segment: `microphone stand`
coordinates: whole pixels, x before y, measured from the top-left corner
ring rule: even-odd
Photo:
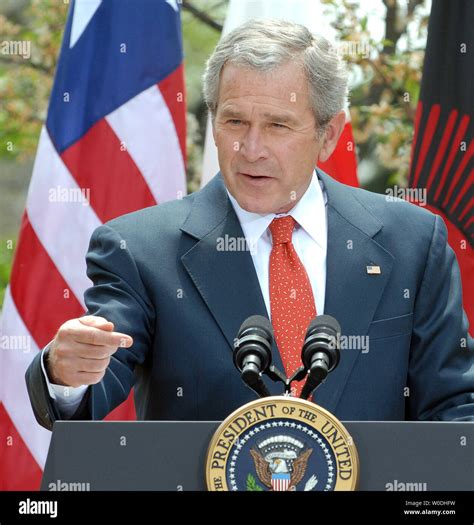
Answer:
[[[303,379],[306,375],[306,371],[304,365],[296,370],[293,375],[289,378],[274,365],[271,365],[264,373],[271,379],[275,382],[279,382],[283,383],[284,387],[284,396],[291,396],[291,385],[293,381],[299,381]]]

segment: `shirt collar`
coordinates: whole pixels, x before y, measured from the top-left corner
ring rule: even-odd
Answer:
[[[326,249],[327,243],[326,212],[325,206],[327,201],[327,198],[323,183],[317,176],[314,170],[311,182],[306,191],[294,207],[287,214],[260,214],[247,211],[240,207],[237,201],[229,192],[226,187],[227,193],[241,225],[243,232],[248,243],[252,245],[257,242],[264,234],[269,235],[267,229],[274,218],[286,215],[291,215],[295,220],[306,232],[322,249]]]

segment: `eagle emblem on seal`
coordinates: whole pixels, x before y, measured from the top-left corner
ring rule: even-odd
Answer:
[[[266,439],[257,445],[257,448],[250,449],[250,453],[254,461],[255,466],[255,470],[260,481],[268,488],[273,491],[292,491],[296,490],[296,486],[301,482],[306,473],[308,460],[313,451],[312,448],[308,448],[300,441],[290,436],[278,435]],[[305,491],[312,490],[317,483],[316,476],[311,476],[304,488]]]

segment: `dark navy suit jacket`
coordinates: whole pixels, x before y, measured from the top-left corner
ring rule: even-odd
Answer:
[[[220,173],[205,188],[185,198],[119,217],[98,228],[93,234],[87,256],[88,274],[95,285],[84,293],[89,314],[102,316],[115,323],[116,330],[133,336],[133,347],[116,351],[101,383],[91,386],[72,419],[101,419],[125,399],[134,385],[138,419],[155,420],[222,420],[233,410],[257,397],[242,382],[232,362],[232,343],[242,322],[252,314],[268,316],[250,253],[217,250],[219,238],[244,236],[225,189]],[[454,253],[447,244],[447,231],[441,218],[407,202],[387,202],[384,196],[342,185],[318,170],[327,192],[328,237],[325,312],[340,321],[343,336],[369,335],[369,351],[343,348],[339,366],[315,393],[314,400],[343,420],[474,420],[474,353],[462,304],[460,275]],[[49,397],[37,355],[25,375],[37,422],[49,429],[60,416],[54,401]],[[381,275],[367,274],[367,265],[380,265]],[[274,346],[274,363],[282,370],[280,355]],[[280,394],[281,386],[268,382],[270,392]]]

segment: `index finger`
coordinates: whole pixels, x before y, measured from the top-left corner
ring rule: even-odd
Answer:
[[[100,346],[107,346],[128,348],[133,345],[133,340],[129,335],[118,332],[109,332],[93,327],[85,327],[74,334],[73,337],[76,342]]]

